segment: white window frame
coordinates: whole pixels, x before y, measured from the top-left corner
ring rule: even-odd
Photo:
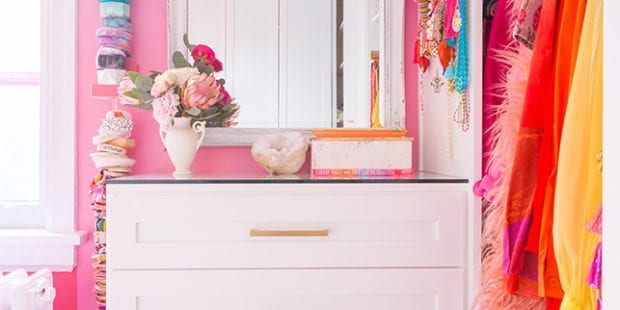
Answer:
[[[86,233],[75,231],[76,217],[76,122],[77,0],[41,0],[41,63],[40,82],[42,103],[40,112],[41,118],[41,185],[40,201],[45,207],[45,227],[37,229],[0,229],[0,271],[5,272],[20,268],[30,271],[35,271],[41,268],[47,268],[53,271],[72,271],[76,264],[76,247],[85,241]]]

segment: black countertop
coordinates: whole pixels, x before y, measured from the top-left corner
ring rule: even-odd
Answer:
[[[309,174],[302,174],[283,176],[271,176],[264,174],[244,174],[240,173],[195,175],[188,178],[176,178],[171,175],[139,175],[110,179],[106,182],[109,184],[223,184],[246,183],[350,183],[456,183],[468,183],[468,179],[464,178],[425,172],[414,172],[414,175],[400,176],[368,176],[324,177],[312,176]]]

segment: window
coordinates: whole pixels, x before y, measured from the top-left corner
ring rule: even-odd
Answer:
[[[75,263],[75,246],[84,240],[84,234],[75,232],[75,84],[77,0],[22,0],[12,4],[11,10],[0,11],[0,31],[6,43],[0,51],[0,103],[3,109],[0,115],[0,142],[2,146],[0,153],[0,270],[7,271],[18,267],[33,270],[45,267],[58,271],[67,271],[72,269]]]
[[[39,183],[40,179],[39,162],[40,149],[39,129],[40,73],[40,6],[38,0],[25,0],[20,2],[20,10],[0,10],[0,27],[3,39],[15,48],[0,48],[0,95],[3,111],[0,115],[0,145],[7,146],[0,153],[0,195],[0,227],[44,227],[44,220],[42,209],[39,203]]]

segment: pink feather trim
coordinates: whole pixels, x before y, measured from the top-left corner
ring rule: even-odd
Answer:
[[[497,118],[490,130],[492,138],[492,150],[490,154],[488,175],[492,176],[494,185],[484,195],[489,204],[485,216],[482,239],[483,249],[483,258],[481,266],[481,288],[474,305],[474,309],[526,309],[530,310],[545,309],[545,302],[541,299],[531,299],[507,293],[504,289],[503,258],[503,239],[506,204],[508,189],[522,112],[532,55],[532,51],[525,47],[519,47],[515,49],[507,49],[496,53],[499,61],[507,63],[510,67],[495,93],[502,98],[502,103],[496,107],[495,111]]]

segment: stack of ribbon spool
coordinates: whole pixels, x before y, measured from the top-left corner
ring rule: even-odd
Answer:
[[[131,46],[132,42],[130,12],[130,0],[100,0],[100,14],[103,21],[103,27],[97,29],[96,34],[100,46],[97,55],[97,71],[99,84],[119,84],[121,79],[126,75],[126,60],[131,54]]]
[[[89,154],[98,169],[98,173],[94,176],[90,186],[89,194],[91,198],[91,203],[90,207],[93,212],[96,227],[93,237],[95,245],[95,250],[92,256],[92,263],[94,268],[95,288],[95,297],[100,309],[105,309],[106,299],[106,182],[110,179],[129,175],[135,160],[126,156],[127,149],[135,146],[135,140],[130,138],[133,127],[132,117],[130,113],[120,110],[113,110],[107,112],[99,128],[98,133],[93,139],[93,143],[96,147],[97,152]]]

